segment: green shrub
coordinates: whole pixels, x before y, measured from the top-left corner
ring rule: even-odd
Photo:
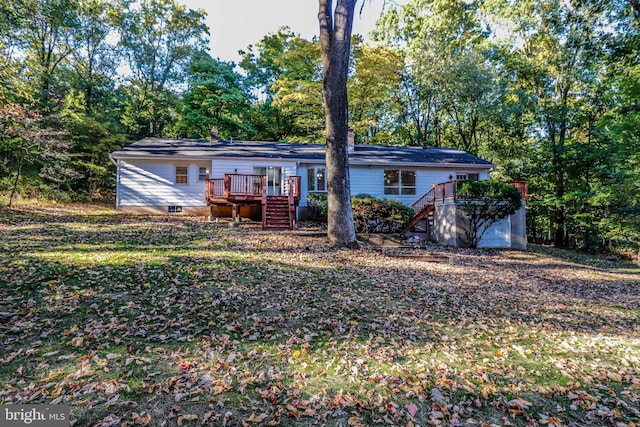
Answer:
[[[484,181],[458,181],[457,186],[458,207],[467,217],[467,225],[464,230],[464,239],[469,247],[476,248],[487,230],[495,223],[517,211],[521,206],[521,194],[515,187],[509,184],[492,180]]]
[[[327,221],[327,193],[309,193],[307,197],[308,213],[308,219],[312,221],[325,222]]]
[[[403,229],[413,217],[415,213],[412,208],[404,205],[398,201],[381,199],[365,194],[358,194],[351,198],[353,212],[355,229],[357,233],[396,233]],[[327,195],[324,193],[310,193],[307,198],[308,210],[308,216],[311,221],[327,222]]]
[[[398,201],[392,200],[379,199],[368,195],[357,195],[352,198],[352,204],[355,229],[357,233],[396,233],[403,229],[413,217],[415,213],[412,208],[404,205]]]

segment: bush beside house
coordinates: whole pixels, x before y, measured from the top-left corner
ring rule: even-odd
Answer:
[[[357,233],[396,233],[401,231],[410,221],[415,213],[413,208],[404,205],[398,201],[392,200],[381,199],[365,194],[361,194],[352,197],[352,206],[355,228]],[[327,220],[327,199],[326,194],[320,193],[310,193],[307,200],[308,206],[308,215],[310,220],[324,222]]]

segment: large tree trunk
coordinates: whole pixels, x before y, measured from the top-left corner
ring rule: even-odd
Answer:
[[[556,131],[557,124],[554,121],[555,117],[552,116],[547,119],[552,152],[552,162],[554,174],[555,194],[556,203],[554,211],[555,221],[554,242],[554,246],[561,248],[565,248],[567,239],[566,224],[566,212],[564,198],[565,194],[564,181],[564,142],[566,131],[566,122],[561,122],[559,136]]]
[[[332,19],[332,0],[319,0],[319,14],[320,36],[324,73],[324,90],[326,133],[326,149],[328,204],[328,238],[334,245],[350,247],[356,245],[356,239],[351,202],[348,156],[348,110],[347,83],[351,33],[356,0],[338,0]]]

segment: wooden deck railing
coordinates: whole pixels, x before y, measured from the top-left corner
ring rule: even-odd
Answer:
[[[456,200],[457,186],[457,181],[454,180],[432,185],[434,186],[415,202],[412,206],[417,214],[429,205],[433,205],[437,201],[441,201],[443,202],[448,199]],[[518,189],[523,200],[528,201],[528,182],[520,181],[507,182]]]
[[[209,203],[244,202],[251,202],[266,203],[267,189],[267,176],[256,174],[237,174],[225,174],[223,178],[212,178],[206,180],[206,198]],[[292,204],[296,203],[300,200],[301,190],[301,176],[289,176],[285,190],[285,195],[288,195],[292,200]]]
[[[415,211],[419,212],[428,206],[433,204],[437,201],[441,201],[443,202],[448,199],[455,199],[456,195],[456,181],[449,181],[442,183],[436,184],[417,201],[412,205]]]
[[[250,174],[225,174],[224,179],[224,199],[232,199],[261,200],[264,191],[266,191],[267,179],[266,175]]]
[[[224,178],[216,178],[214,179],[206,179],[206,196],[208,201],[212,199],[224,199]]]
[[[286,191],[287,191],[287,195],[295,201],[299,201],[301,196],[301,176],[289,176],[288,181],[288,185]]]

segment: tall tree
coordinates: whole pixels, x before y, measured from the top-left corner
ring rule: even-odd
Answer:
[[[355,10],[356,0],[338,0],[334,10],[332,0],[319,0],[319,20],[323,67],[326,132],[326,150],[328,205],[328,239],[337,246],[352,246],[357,244],[351,202],[348,154],[348,106],[347,85],[352,27]]]
[[[266,35],[257,43],[242,51],[243,58],[240,64],[247,74],[247,80],[259,100],[255,107],[256,117],[260,138],[293,141],[309,141],[318,142],[324,140],[324,120],[322,86],[322,70],[320,45],[317,40],[308,41],[284,26],[275,33]],[[260,119],[268,119],[268,126],[260,123]]]
[[[16,10],[21,19],[21,23],[15,36],[23,40],[26,55],[30,72],[28,75],[33,76],[32,86],[35,94],[42,106],[49,107],[60,102],[64,94],[57,91],[58,87],[58,72],[76,47],[76,32],[78,25],[77,4],[76,0],[25,0],[17,3]]]
[[[390,144],[397,143],[395,131],[393,112],[395,108],[394,95],[397,91],[403,69],[403,61],[397,50],[383,45],[377,45],[373,46],[363,43],[355,35],[352,50],[352,61],[354,70],[348,82],[349,98],[349,111],[350,125],[355,131],[359,141],[376,144]]]
[[[25,41],[14,35],[20,31],[23,24],[18,5],[14,2],[10,1],[0,1],[0,103],[15,101],[28,93],[23,89],[25,85],[24,76],[22,72],[24,68],[24,61],[20,59],[19,54],[24,47]]]
[[[555,244],[561,247],[567,245],[567,208],[565,203],[568,143],[572,137],[576,125],[575,121],[579,100],[585,97],[584,89],[593,77],[590,68],[593,60],[602,54],[598,50],[598,35],[604,23],[605,7],[599,1],[571,2],[560,2],[553,0],[531,2],[524,1],[506,2],[502,6],[512,21],[513,34],[518,40],[511,43],[512,49],[511,67],[518,77],[517,84],[519,88],[529,91],[535,102],[535,112],[538,118],[538,137],[544,144],[549,162],[555,196],[554,216],[555,230],[553,234]]]
[[[128,0],[128,5],[119,17],[120,25],[120,44],[124,49],[132,75],[129,91],[131,101],[127,113],[126,122],[139,136],[154,135],[161,135],[172,114],[171,110],[176,107],[177,101],[172,90],[182,83],[194,53],[205,50],[208,36],[208,28],[205,22],[206,13],[202,10],[191,10],[173,0],[148,0],[136,1]]]
[[[176,126],[176,134],[180,136],[202,138],[209,138],[212,126],[218,127],[222,137],[238,139],[245,138],[252,136],[253,130],[245,117],[250,108],[250,98],[244,83],[243,76],[234,71],[235,64],[215,60],[203,52],[195,56],[190,67],[189,78],[189,88],[183,96],[183,103],[181,117]]]
[[[81,93],[85,114],[91,114],[99,101],[100,91],[108,88],[113,82],[118,63],[118,59],[116,46],[109,41],[109,37],[114,35],[115,29],[113,18],[116,12],[122,5],[120,1],[92,0],[78,0],[78,26],[76,34],[76,48],[72,53],[72,61],[71,66]]]
[[[401,7],[391,8],[380,20],[376,36],[399,50],[405,62],[400,85],[396,93],[397,123],[403,130],[401,135],[406,143],[413,145],[439,146],[445,145],[478,152],[481,145],[480,137],[482,128],[488,121],[489,106],[494,100],[492,74],[486,63],[485,45],[488,33],[483,27],[478,10],[478,3],[460,0],[411,0]]]

